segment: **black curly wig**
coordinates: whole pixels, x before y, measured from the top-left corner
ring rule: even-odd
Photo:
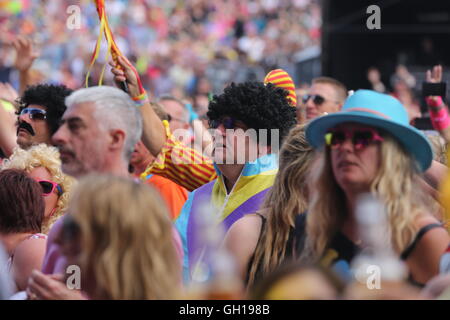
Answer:
[[[215,95],[209,105],[209,109],[207,113],[209,120],[219,120],[226,116],[234,118],[241,121],[249,128],[255,129],[258,133],[260,129],[279,129],[279,140],[280,147],[284,138],[296,123],[295,108],[290,105],[287,98],[288,92],[281,88],[275,87],[272,83],[265,84],[261,82],[247,82],[236,84],[233,83],[224,89],[223,93],[219,95]],[[271,143],[271,131],[269,130],[267,136],[269,146]]]
[[[65,98],[71,94],[74,91],[63,85],[39,84],[27,87],[27,88],[19,100],[19,109],[16,115],[19,115],[22,110],[28,106],[34,104],[46,107],[47,114],[47,118],[46,120],[50,128],[51,134],[55,133],[59,127],[61,119],[66,109]]]

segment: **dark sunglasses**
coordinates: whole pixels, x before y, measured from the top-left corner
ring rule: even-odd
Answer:
[[[210,128],[217,129],[222,123],[225,129],[234,129],[236,126],[236,120],[233,118],[223,118],[225,119],[214,120],[210,120],[209,123]]]
[[[46,180],[37,180],[37,182],[41,185],[43,192],[43,196],[48,196],[53,193],[55,189],[58,191],[58,196],[60,196],[63,192],[63,191],[60,185],[52,181]]]
[[[307,103],[309,99],[313,99],[313,103],[317,105],[320,105],[324,103],[326,99],[323,97],[319,95],[309,95],[307,94],[303,96],[302,99],[303,104],[305,104]]]
[[[44,110],[36,108],[25,108],[20,112],[20,116],[21,115],[29,114],[29,118],[32,120],[45,120],[47,117],[47,112]]]
[[[347,138],[351,140],[356,150],[360,150],[375,142],[380,142],[384,141],[377,130],[370,128],[366,129],[357,129],[353,130],[345,129],[335,129],[331,130],[326,133],[325,138],[326,145],[334,149],[340,148]]]

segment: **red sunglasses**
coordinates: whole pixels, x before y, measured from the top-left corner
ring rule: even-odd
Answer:
[[[41,185],[43,192],[43,196],[48,196],[53,193],[55,189],[58,191],[58,196],[60,196],[63,192],[63,191],[60,185],[52,181],[46,180],[37,180],[37,182]]]
[[[375,142],[380,142],[384,141],[377,130],[372,128],[358,129],[352,130],[339,128],[341,129],[333,129],[328,131],[325,135],[325,139],[326,145],[331,147],[331,149],[335,149],[340,148],[347,138],[351,139],[352,142],[356,150],[360,150]]]

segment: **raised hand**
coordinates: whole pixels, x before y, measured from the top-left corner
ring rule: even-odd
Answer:
[[[426,81],[432,83],[437,83],[442,82],[442,66],[440,65],[435,65],[432,70],[427,70],[426,75]]]
[[[141,94],[141,87],[140,83],[139,76],[136,70],[129,60],[123,57],[119,56],[117,60],[117,65],[113,62],[108,62],[112,67],[111,71],[114,75],[114,79],[118,87],[120,87],[120,83],[126,81],[128,85],[128,89],[130,97],[135,97]]]
[[[12,43],[17,53],[16,58],[15,64],[15,68],[22,72],[24,72],[30,69],[35,59],[39,57],[39,52],[35,50],[32,44],[32,41],[23,36],[18,36]]]

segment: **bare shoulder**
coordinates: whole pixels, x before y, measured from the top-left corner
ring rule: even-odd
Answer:
[[[439,224],[440,222],[436,217],[432,215],[427,213],[428,214],[423,214],[418,217],[416,221],[416,227],[419,229],[431,224]]]
[[[440,258],[447,248],[450,242],[450,237],[446,229],[442,227],[433,227],[425,232],[417,242],[412,252],[406,261],[410,268],[413,278],[420,283],[425,283],[435,276],[439,273],[439,266]],[[441,223],[437,219],[429,215],[430,216],[422,216],[416,220],[416,226],[419,230],[428,225]]]
[[[419,245],[424,243],[426,248],[426,243],[430,243],[441,242],[447,245],[450,241],[450,237],[448,231],[443,227],[437,227],[430,229],[424,234],[422,238],[419,242]],[[440,221],[430,214],[426,214],[419,217],[416,222],[416,225],[419,230],[429,225],[434,225],[441,224]]]
[[[45,238],[31,238],[33,239],[28,239],[21,242],[16,248],[14,254],[14,260],[18,262],[24,259],[26,260],[35,258],[39,258],[45,254],[47,239]]]
[[[233,224],[228,231],[225,237],[224,242],[225,247],[234,255],[238,266],[239,272],[245,280],[248,264],[252,255],[254,252],[260,236],[262,221],[261,217],[255,214],[250,214],[244,216]]]
[[[445,228],[441,227],[436,227],[429,229],[423,234],[418,242],[414,251],[412,255],[413,259],[415,257],[421,259],[425,256],[433,256],[440,257],[448,246],[450,242],[450,237],[448,232]],[[425,227],[429,225],[437,225],[441,223],[438,220],[430,214],[426,215],[423,215],[418,218],[416,222],[417,231]]]
[[[32,238],[23,241],[17,246],[14,253],[14,257],[12,267],[14,275],[14,279],[19,290],[25,290],[26,288],[28,279],[33,269],[41,269],[45,253],[47,240],[46,238]]]
[[[257,233],[259,237],[259,235],[262,223],[262,218],[258,214],[252,213],[253,214],[248,214],[244,216],[235,222],[231,227],[228,232],[231,233],[239,233],[244,232],[248,234],[250,233],[252,234]]]

